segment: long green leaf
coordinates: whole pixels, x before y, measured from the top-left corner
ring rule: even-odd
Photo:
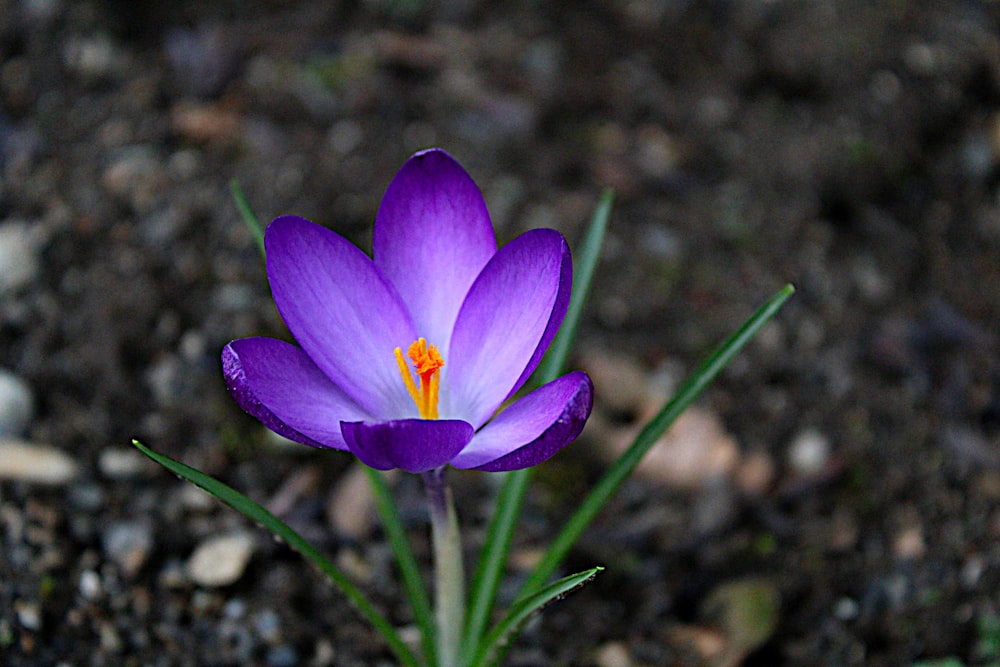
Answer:
[[[507,555],[531,474],[531,468],[507,473],[497,499],[496,510],[490,520],[473,579],[463,647],[465,661],[470,658],[482,637],[492,611]],[[592,218],[583,242],[578,253],[573,293],[562,326],[554,341],[535,374],[540,385],[558,378],[565,365],[583,310],[599,258],[607,228],[613,201],[613,193],[609,190],[604,192]]]
[[[517,632],[530,617],[552,602],[564,596],[587,583],[603,570],[603,567],[596,567],[561,579],[546,586],[537,592],[513,604],[501,620],[482,641],[470,667],[482,667],[496,659],[496,653],[505,646],[507,641]]]
[[[231,487],[193,468],[150,449],[137,440],[132,440],[133,445],[148,457],[180,477],[196,485],[264,527],[316,566],[347,598],[384,639],[401,664],[411,667],[420,667],[420,663],[409,648],[402,640],[396,630],[357,587],[330,561],[295,531],[267,510]]]
[[[258,246],[262,256],[265,254],[264,237],[264,229],[255,213],[254,213],[247,200],[238,181],[234,178],[229,183],[232,196],[245,223],[250,230]]]
[[[662,434],[735,356],[777,312],[795,291],[791,285],[786,285],[741,326],[735,333],[720,346],[678,390],[676,394],[646,426],[622,456],[618,459],[593,488],[550,546],[522,588],[519,597],[529,596],[549,578],[587,527]]]
[[[536,371],[539,384],[544,384],[559,377],[564,368],[573,344],[603,245],[613,203],[614,196],[612,190],[605,190],[594,213],[582,244],[578,253],[578,259],[574,268],[574,289],[564,320],[557,335]]]
[[[424,585],[418,565],[407,537],[397,508],[382,473],[357,462],[365,470],[376,502],[376,506],[402,578],[413,613],[420,629],[426,665],[437,665],[437,650],[435,618],[427,590]]]
[[[466,663],[472,656],[481,640],[494,605],[496,595],[514,530],[531,476],[524,470],[508,473],[497,497],[494,512],[490,519],[472,583],[463,649],[462,662]]]

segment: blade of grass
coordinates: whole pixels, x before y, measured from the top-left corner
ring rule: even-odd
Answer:
[[[492,662],[498,650],[502,650],[510,638],[515,635],[528,619],[547,605],[589,582],[604,568],[595,567],[588,570],[566,577],[546,586],[537,592],[512,605],[503,618],[483,640],[478,649],[470,667],[481,667]]]
[[[591,285],[605,237],[614,197],[612,190],[606,190],[602,195],[579,250],[579,259],[574,266],[574,290],[567,309],[567,313],[557,335],[536,371],[539,386],[559,377],[563,371],[571,348],[575,340],[576,333]]]
[[[238,181],[234,178],[229,183],[231,194],[242,217],[245,223],[251,232],[263,257],[265,253],[264,238],[264,228],[250,206],[246,198]]]
[[[776,313],[795,291],[792,285],[786,285],[767,302],[718,348],[678,390],[676,394],[642,430],[631,445],[596,484],[547,550],[529,578],[522,586],[519,599],[533,594],[552,574],[589,524],[664,432],[733,358]]]
[[[472,655],[484,632],[492,611],[507,555],[531,474],[530,468],[508,473],[498,495],[495,511],[486,530],[486,538],[480,553],[472,583],[463,649],[463,657],[466,662]],[[547,383],[557,378],[565,365],[583,310],[602,247],[613,202],[613,193],[609,190],[604,192],[593,215],[579,253],[579,259],[576,266],[574,290],[562,325],[554,341],[535,374],[539,384]]]
[[[281,539],[315,566],[336,586],[384,639],[401,664],[411,667],[422,667],[407,645],[402,640],[396,630],[357,587],[330,561],[295,531],[267,510],[231,487],[189,466],[152,450],[136,440],[131,443],[148,457],[180,477],[194,484],[262,526]]]
[[[527,470],[508,472],[497,498],[494,511],[485,534],[485,539],[472,581],[472,590],[470,595],[465,638],[463,642],[462,663],[467,663],[476,650],[484,632],[494,605],[506,558],[529,481],[531,477]]]
[[[424,585],[419,568],[408,540],[397,508],[382,473],[357,462],[366,472],[375,500],[377,509],[397,564],[413,612],[421,632],[421,640],[426,663],[430,665],[437,665],[437,646],[434,614],[427,590]]]

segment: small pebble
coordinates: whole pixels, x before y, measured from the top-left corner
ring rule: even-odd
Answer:
[[[123,148],[112,163],[104,170],[101,180],[104,188],[112,194],[128,202],[138,211],[148,213],[154,207],[159,193],[165,184],[165,169],[154,152],[149,147],[139,145]]]
[[[65,41],[63,57],[68,69],[87,79],[97,79],[108,77],[124,68],[125,64],[122,55],[113,43],[109,35],[105,33],[99,33],[90,37],[75,37]]]
[[[102,536],[102,545],[108,558],[118,565],[127,577],[134,576],[144,565],[154,545],[153,530],[147,522],[140,520],[125,520],[114,523],[107,528]]]
[[[104,622],[99,626],[100,645],[102,650],[106,652],[116,653],[120,651],[123,643],[120,635],[118,631],[111,622]]]
[[[605,350],[591,350],[583,356],[581,366],[586,369],[594,384],[597,395],[601,396],[602,404],[608,409],[615,412],[637,416],[648,402],[658,402],[666,397],[651,396],[651,388],[645,370],[630,357]]]
[[[299,664],[299,658],[297,653],[293,647],[286,644],[272,648],[267,655],[267,662],[270,667],[293,667]]]
[[[124,480],[133,479],[149,472],[151,468],[149,460],[140,452],[132,448],[116,447],[103,449],[98,457],[98,468],[102,475],[108,479],[115,480]]]
[[[157,584],[165,589],[176,589],[184,587],[187,583],[183,565],[178,560],[170,559],[163,567],[158,576]]]
[[[317,639],[315,649],[311,662],[315,667],[326,667],[335,664],[336,655],[336,651],[331,641],[324,639]]]
[[[740,448],[734,437],[726,431],[718,416],[713,412],[696,407],[690,407],[681,415],[646,455],[637,468],[637,473],[667,486],[681,489],[694,490],[728,477],[734,473],[740,461]],[[623,451],[632,440],[631,436],[619,444],[619,451]]]
[[[964,587],[969,590],[975,590],[979,583],[987,567],[987,565],[983,557],[978,554],[973,554],[966,559],[961,568],[960,575],[960,579]]]
[[[926,544],[923,535],[922,527],[918,524],[905,527],[897,533],[893,541],[893,554],[898,559],[906,561],[917,560],[923,557],[926,552]]]
[[[186,571],[191,580],[200,585],[210,587],[226,586],[235,582],[242,576],[254,550],[254,537],[250,532],[238,531],[233,533],[212,537],[199,544],[187,562]]]
[[[81,574],[79,580],[79,590],[82,597],[87,600],[95,600],[101,595],[102,589],[101,581],[99,575],[93,570],[84,570]]]
[[[233,598],[226,603],[223,608],[223,614],[228,618],[235,620],[242,618],[246,612],[246,604],[241,598]]]
[[[769,453],[762,450],[756,450],[747,454],[737,470],[736,477],[737,485],[743,493],[753,497],[763,496],[774,483],[775,475],[775,464]]]
[[[341,536],[353,540],[360,541],[374,528],[376,516],[375,502],[365,471],[361,465],[356,465],[347,470],[338,480],[331,491],[327,504],[327,513],[331,527]]]
[[[0,226],[0,294],[19,290],[34,282],[40,272],[40,256],[41,247],[39,236],[30,223],[19,221],[5,221]]]
[[[189,484],[185,484],[178,489],[176,493],[176,500],[184,510],[192,512],[204,512],[216,507],[218,502],[216,498],[199,487]]]
[[[796,434],[789,446],[788,453],[788,462],[792,470],[799,474],[808,476],[820,472],[829,460],[831,448],[829,439],[822,433],[816,429],[808,428]]]
[[[594,662],[600,667],[629,667],[633,664],[627,646],[620,642],[610,642],[601,646],[597,651],[594,658]]]
[[[253,622],[254,628],[260,637],[267,643],[275,643],[280,639],[281,627],[281,620],[277,613],[270,609],[264,609],[254,615]]]
[[[16,375],[4,370],[0,370],[0,437],[20,436],[25,433],[33,417],[35,400],[34,395],[29,385]]]
[[[235,68],[235,51],[226,31],[217,26],[200,25],[192,29],[177,27],[168,29],[165,33],[163,42],[165,54],[173,72],[175,81],[185,93],[204,98],[213,96],[221,92]]]
[[[69,489],[67,497],[69,503],[73,508],[77,509],[86,514],[91,514],[95,513],[103,507],[106,501],[105,493],[99,484],[88,482],[80,482],[72,485]]]
[[[858,616],[860,612],[860,605],[854,599],[847,597],[842,597],[835,604],[833,611],[834,617],[843,622],[847,622],[855,620]]]
[[[78,464],[65,453],[52,447],[13,439],[0,439],[0,479],[22,481],[55,486],[62,485],[75,478],[79,471]]]
[[[23,600],[17,600],[14,605],[18,620],[22,627],[31,631],[37,631],[41,629],[41,625],[42,619],[40,609],[37,603]]]
[[[21,4],[27,17],[42,24],[47,24],[58,16],[62,9],[62,5],[61,0],[24,0]]]

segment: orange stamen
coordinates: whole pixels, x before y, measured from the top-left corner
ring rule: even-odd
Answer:
[[[428,346],[425,338],[418,338],[408,349],[407,354],[413,363],[414,371],[421,382],[418,387],[407,365],[400,348],[395,348],[394,353],[404,383],[417,408],[422,419],[437,419],[440,378],[440,368],[445,365],[442,357],[434,345]]]

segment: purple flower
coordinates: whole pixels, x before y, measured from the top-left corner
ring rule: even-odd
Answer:
[[[392,180],[381,202],[374,226],[373,260],[336,233],[302,218],[283,215],[269,224],[265,236],[267,274],[277,308],[299,345],[262,337],[238,339],[225,346],[221,358],[229,391],[242,408],[281,435],[310,446],[348,450],[371,468],[423,472],[449,464],[457,468],[501,471],[525,468],[545,461],[579,434],[592,409],[592,384],[586,373],[574,371],[521,397],[501,410],[536,368],[564,318],[571,292],[571,258],[565,239],[555,230],[535,228],[497,250],[491,222],[480,191],[465,170],[445,151],[434,149],[414,154]]]

